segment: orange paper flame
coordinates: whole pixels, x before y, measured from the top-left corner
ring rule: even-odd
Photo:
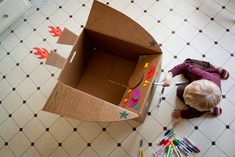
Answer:
[[[62,33],[62,31],[59,27],[57,28],[53,26],[48,26],[49,30],[49,34],[50,32],[53,37],[57,37],[61,35],[60,34]]]
[[[45,48],[41,48],[41,49],[37,47],[32,48],[37,51],[33,53],[37,56],[37,58],[41,59],[48,58],[48,52]]]

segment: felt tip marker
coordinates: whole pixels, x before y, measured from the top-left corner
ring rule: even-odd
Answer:
[[[152,154],[156,157],[161,154],[164,149],[168,146],[170,145],[170,141],[168,140],[166,141],[164,141],[163,145],[156,151]]]
[[[178,147],[187,157],[191,152],[186,149],[187,148],[181,147],[183,146],[179,144],[181,143],[177,142],[179,141],[173,140],[173,142],[177,147],[178,145]]]
[[[171,140],[169,140],[173,149],[174,153],[175,153],[176,157],[180,157],[180,155],[178,153],[174,144]]]
[[[180,141],[181,140],[176,139],[176,140],[182,148],[190,154],[192,153],[192,150],[191,150]]]
[[[174,131],[172,130],[167,134],[160,140],[159,144],[161,144],[172,136],[174,135]]]
[[[198,153],[198,150],[187,142],[183,139],[179,141],[184,144],[187,148],[193,152]]]
[[[196,145],[191,142],[188,138],[184,137],[183,139],[192,146],[199,152],[201,152],[201,151]]]

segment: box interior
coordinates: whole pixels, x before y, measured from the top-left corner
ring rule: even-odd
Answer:
[[[139,46],[105,35],[85,29],[84,29],[76,43],[60,76],[59,80],[65,84],[89,94],[114,104],[119,105],[120,102],[127,88],[129,79],[133,73],[137,65],[139,56],[141,51],[147,51]]]

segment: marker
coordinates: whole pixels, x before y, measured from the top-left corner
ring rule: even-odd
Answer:
[[[181,144],[182,145],[186,148],[191,152],[194,152],[193,148],[191,147],[186,143],[182,140],[179,140]]]
[[[171,140],[169,140],[173,149],[174,153],[175,153],[176,157],[180,157],[180,155],[178,153],[174,144]]]
[[[186,141],[191,145],[199,152],[200,152],[202,151],[187,138],[185,136],[183,139]]]
[[[170,145],[170,141],[168,140],[166,140],[166,142],[165,140],[163,144],[157,151],[153,152],[153,155],[156,157],[161,154],[164,149],[168,146]]]
[[[174,132],[172,129],[168,134],[167,134],[160,140],[159,144],[161,144],[172,136],[173,136]]]
[[[141,139],[140,142],[140,146],[139,155],[140,157],[144,157],[144,153],[143,144],[143,139]]]
[[[155,84],[153,85],[159,86],[163,86],[164,83],[160,82],[156,82],[152,84]]]
[[[178,144],[180,143],[175,140],[173,140],[173,144],[174,143],[187,157],[190,153],[192,153],[185,148],[181,146],[183,145]]]
[[[186,147],[187,145],[187,148],[193,152],[198,153],[198,150],[194,147],[188,143],[188,142],[183,139],[179,141],[184,144]]]
[[[171,151],[172,149],[171,145],[169,145],[168,150],[166,157],[170,157]]]
[[[180,146],[186,151],[187,151],[190,155],[192,151],[191,150],[186,147],[188,146],[186,146],[182,143],[179,141],[181,140],[175,139],[177,143],[179,143]]]

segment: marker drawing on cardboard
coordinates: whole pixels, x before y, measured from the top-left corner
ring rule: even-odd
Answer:
[[[49,54],[46,64],[58,67],[62,69],[58,82],[48,99],[42,110],[81,120],[90,121],[98,121],[107,122],[134,119],[140,122],[144,122],[154,92],[154,88],[153,84],[160,75],[162,52],[159,46],[150,34],[134,21],[125,15],[97,1],[94,1],[86,26],[79,36],[65,28],[59,37],[57,43],[69,45],[73,45],[72,51],[67,59],[64,58],[57,53],[52,51]],[[145,68],[145,62],[155,68]],[[151,76],[146,78],[147,74]],[[149,84],[144,86],[144,83]]]

